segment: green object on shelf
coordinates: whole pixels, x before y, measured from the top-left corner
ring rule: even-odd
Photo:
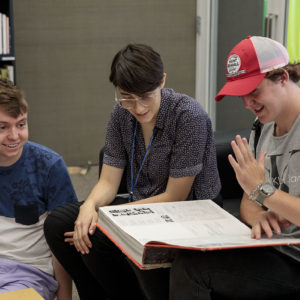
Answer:
[[[289,55],[290,61],[291,63],[300,62],[300,29],[299,31],[300,25],[300,1],[298,0],[289,0],[289,9],[288,22],[287,43],[287,48]]]

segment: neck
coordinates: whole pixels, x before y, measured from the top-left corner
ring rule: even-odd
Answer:
[[[17,157],[14,157],[10,159],[5,159],[1,160],[0,158],[0,167],[8,167],[16,163],[20,158],[22,154],[22,150],[18,155]]]
[[[154,126],[155,125],[147,123],[149,124],[141,124],[143,134],[145,145],[145,147],[147,147],[150,141],[151,137],[153,133]]]

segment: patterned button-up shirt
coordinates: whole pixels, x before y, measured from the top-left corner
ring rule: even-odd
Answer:
[[[217,167],[215,146],[211,122],[208,116],[197,101],[186,95],[177,93],[171,89],[161,89],[161,103],[154,129],[154,138],[150,150],[140,173],[133,197],[134,201],[146,198],[163,193],[166,188],[169,177],[178,178],[188,176],[196,176],[188,199],[211,199],[216,197],[220,190],[220,182]],[[128,112],[117,104],[112,111],[107,131],[104,158],[103,163],[119,168],[126,168],[127,176],[127,188],[130,192],[130,165],[132,141],[136,119]],[[141,127],[138,122],[137,127],[133,163],[134,181],[141,165],[146,149]]]

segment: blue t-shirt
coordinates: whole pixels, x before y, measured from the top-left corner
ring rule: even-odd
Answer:
[[[163,88],[161,92],[161,103],[154,130],[154,137],[148,154],[139,176],[133,196],[134,201],[161,194],[165,191],[169,177],[177,178],[188,176],[196,176],[188,199],[214,199],[220,191],[220,181],[217,166],[215,143],[210,119],[199,103],[189,96],[177,93],[173,90]],[[127,188],[130,192],[130,162],[132,142],[136,120],[129,112],[117,104],[112,111],[107,131],[104,157],[103,162],[108,165],[120,168],[127,167]],[[138,122],[137,126],[133,165],[133,173],[135,180],[146,150],[141,126]]]
[[[32,142],[27,142],[24,146],[22,154],[19,160],[13,165],[6,167],[0,167],[0,221],[1,225],[0,234],[0,258],[6,258],[36,267],[48,273],[52,274],[51,254],[44,237],[43,230],[43,224],[48,212],[63,204],[76,202],[77,198],[70,179],[66,166],[62,157],[50,149]]]
[[[31,142],[27,142],[24,146],[22,155],[16,163],[8,167],[0,167],[0,215],[13,218],[15,217],[15,211],[14,207],[23,207],[30,206],[36,202],[38,205],[38,217],[47,211],[51,211],[61,205],[78,201],[75,193],[65,164],[63,158],[52,150],[44,146]]]

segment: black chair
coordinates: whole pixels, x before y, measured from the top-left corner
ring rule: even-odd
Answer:
[[[215,132],[215,138],[217,158],[217,164],[222,187],[220,193],[223,199],[223,208],[231,213],[237,217],[239,217],[239,211],[240,201],[243,195],[243,191],[238,183],[233,169],[230,164],[228,160],[228,155],[233,153],[230,142],[236,138],[234,137],[238,134],[248,139],[250,134],[251,129],[238,129],[234,130]]]

